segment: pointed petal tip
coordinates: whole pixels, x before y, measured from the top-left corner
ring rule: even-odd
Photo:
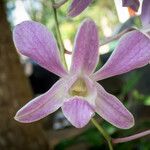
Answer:
[[[77,1],[79,0],[73,0],[73,1],[69,7],[68,12],[69,16],[74,17],[76,17],[77,16],[81,13],[89,6],[92,1],[93,0],[83,0]]]
[[[83,23],[87,22],[91,22],[95,24],[95,22],[92,18],[88,17],[84,19],[83,22]]]
[[[128,117],[128,121],[125,123],[121,125],[118,125],[118,127],[115,123],[115,126],[121,129],[129,129],[133,127],[135,125],[135,121],[133,116],[129,111],[130,115],[130,120]]]
[[[21,121],[18,116],[14,116],[14,120],[21,123],[26,123],[22,121]]]
[[[14,120],[18,121],[16,122],[25,123],[30,123],[36,121],[38,120],[36,120],[32,121],[30,118],[26,117],[23,117],[25,116],[21,114],[22,112],[21,113],[22,108],[19,110],[18,111],[14,117]]]
[[[70,19],[78,16],[74,15],[69,11],[68,10],[67,17],[67,18],[71,18]]]
[[[14,121],[15,120],[19,122],[20,122],[18,116],[17,118],[17,113],[14,117]]]
[[[127,129],[132,128],[135,124],[135,120],[133,114],[132,116],[132,121],[130,122],[130,126],[127,126],[129,127],[125,129]]]
[[[21,116],[19,116],[19,110],[14,117],[14,120],[18,121],[16,122],[25,123],[31,123],[33,121],[23,120]]]

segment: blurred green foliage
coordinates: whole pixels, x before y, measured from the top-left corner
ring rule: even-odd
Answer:
[[[67,139],[64,139],[57,144],[54,149],[57,150],[67,150],[67,149],[80,144],[87,145],[89,150],[100,150],[98,149],[107,150],[108,148],[107,144],[106,142],[99,132],[98,132],[96,128],[90,127],[80,134],[71,138]],[[114,127],[110,125],[106,122],[103,122],[103,126],[107,131],[113,138],[124,137],[132,135],[130,134],[135,134],[136,132],[149,127],[149,122],[145,121],[141,123],[143,124],[138,125],[135,127],[131,129],[127,130],[119,130]],[[150,139],[143,138],[133,141],[114,145],[114,149],[119,150],[149,150],[150,148],[150,143],[147,141]]]
[[[88,129],[82,133],[74,137],[67,139],[62,140],[59,144],[56,145],[54,149],[57,150],[64,150],[69,147],[76,144],[84,143],[95,147],[99,147],[102,143],[103,144],[104,141],[102,137],[97,131],[95,128],[90,128]]]
[[[91,18],[95,21],[98,26],[99,30],[99,33],[102,39],[104,37],[104,33],[102,21],[106,22],[108,26],[109,27],[113,30],[116,26],[118,23],[118,19],[116,11],[114,5],[114,1],[110,0],[94,0],[92,4],[80,15],[72,19],[67,16],[67,14],[68,8],[71,2],[71,0],[69,0],[67,3],[58,9],[58,17],[60,25],[60,28],[63,40],[64,39],[69,39],[73,40],[78,26],[82,22],[84,18],[90,17]],[[53,16],[53,12],[51,9],[50,4],[50,0],[49,1],[45,0],[42,0],[40,1],[39,2],[42,8],[37,11],[37,8],[33,7],[32,7],[28,8],[27,10],[33,20],[38,21],[44,24],[50,29],[55,32],[54,28],[55,26]],[[34,6],[35,1],[31,0],[31,2],[32,6]],[[37,3],[38,3],[38,1],[35,2]]]

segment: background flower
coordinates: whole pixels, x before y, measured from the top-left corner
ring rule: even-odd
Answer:
[[[150,25],[150,14],[149,16],[150,12],[150,1],[148,0],[143,0],[142,7],[141,18],[143,26],[146,26]],[[140,4],[139,0],[122,0],[122,3],[123,7],[129,7],[133,9],[134,11],[138,11]]]
[[[92,1],[93,0],[73,0],[73,1],[70,6],[69,8],[68,15],[72,17],[76,17],[78,15],[87,8]]]

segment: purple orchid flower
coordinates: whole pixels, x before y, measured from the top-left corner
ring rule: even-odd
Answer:
[[[75,17],[81,13],[81,12],[87,8],[92,1],[93,0],[73,0],[73,1],[70,6],[69,8],[68,15],[71,17]]]
[[[134,11],[138,11],[140,4],[139,0],[122,0],[122,3],[123,7],[129,7],[133,9]]]
[[[141,18],[143,26],[149,26],[150,24],[150,0],[143,0],[142,7]],[[122,0],[122,3],[123,7],[131,7],[134,11],[138,11],[140,4],[139,0]]]
[[[86,125],[94,115],[95,112],[107,121],[119,128],[127,129],[134,125],[134,118],[132,115],[118,99],[117,97],[106,92],[104,88],[99,84],[96,81],[104,79],[130,71],[137,68],[145,66],[150,61],[150,39],[139,31],[136,30],[126,34],[120,40],[119,44],[107,62],[101,69],[94,73],[94,71],[98,62],[99,54],[98,56],[99,42],[98,31],[96,25],[91,19],[87,19],[82,24],[77,33],[74,48],[72,59],[72,64],[70,70],[66,71],[61,62],[57,45],[55,40],[53,34],[48,31],[48,29],[41,24],[33,21],[26,21],[16,26],[13,32],[13,39],[16,47],[20,53],[29,57],[38,63],[39,65],[61,77],[59,81],[54,84],[51,89],[42,95],[33,99],[18,111],[15,117],[16,120],[20,122],[27,123],[33,122],[39,120],[52,113],[61,107],[65,116],[71,123],[74,127],[80,128]]]

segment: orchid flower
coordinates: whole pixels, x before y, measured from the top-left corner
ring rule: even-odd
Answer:
[[[150,0],[143,0],[142,7],[141,18],[143,26],[147,26],[150,25]],[[122,0],[122,3],[123,7],[129,7],[133,9],[134,11],[138,11],[140,4],[139,0]]]
[[[61,62],[58,48],[53,34],[43,25],[37,22],[31,21],[25,21],[15,27],[13,34],[13,40],[18,51],[22,54],[31,58],[32,59],[44,68],[51,72],[52,72],[61,77],[52,87],[52,88],[45,93],[35,98],[29,102],[16,113],[15,119],[20,122],[25,123],[33,122],[41,119],[61,108],[63,113],[73,126],[80,128],[85,126],[94,115],[96,111],[100,116],[113,125],[119,128],[125,129],[130,128],[134,125],[134,117],[116,97],[106,92],[105,90],[97,81],[125,73],[134,69],[145,66],[150,61],[150,39],[139,31],[138,30],[132,31],[124,35],[120,40],[119,44],[104,66],[98,71],[94,72],[98,62],[99,54],[98,55],[99,43],[98,30],[94,22],[90,19],[86,19],[81,25],[77,33],[74,46],[74,50],[72,56],[72,63],[69,71],[65,70]]]
[[[140,4],[139,0],[122,0],[122,3],[123,7],[129,7],[133,9],[134,11],[138,11]]]

